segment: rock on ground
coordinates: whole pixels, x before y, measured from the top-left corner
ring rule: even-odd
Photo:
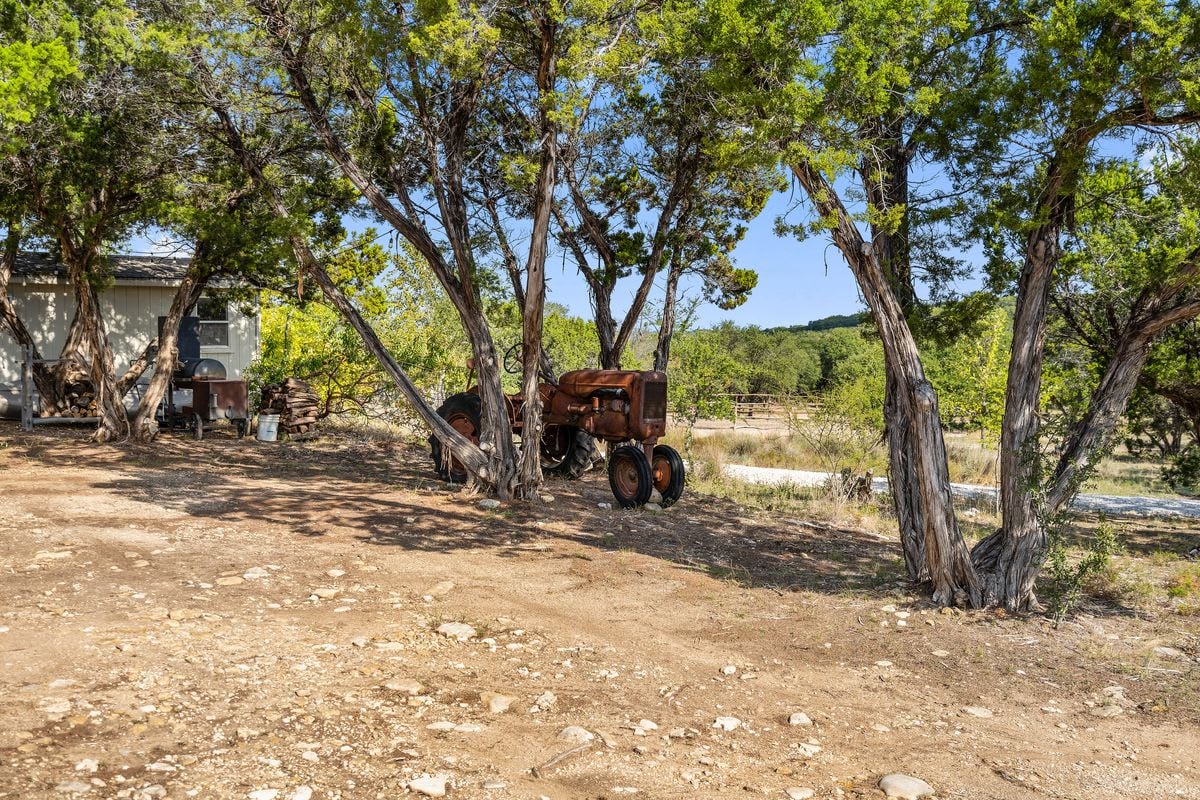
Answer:
[[[879,788],[890,798],[898,798],[902,800],[917,800],[922,797],[935,794],[935,790],[927,783],[919,778],[897,773],[884,775],[879,782]]]

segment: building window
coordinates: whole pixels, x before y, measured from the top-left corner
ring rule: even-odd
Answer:
[[[199,329],[200,346],[229,347],[229,318],[228,305],[221,299],[210,297],[201,297],[197,305],[197,315],[200,320]]]

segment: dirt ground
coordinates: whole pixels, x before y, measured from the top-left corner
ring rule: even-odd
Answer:
[[[546,505],[480,509],[477,498],[430,479],[425,454],[401,446],[340,441],[268,445],[215,435],[200,444],[167,436],[150,448],[88,446],[81,432],[21,432],[3,423],[0,433],[0,798],[398,798],[445,789],[457,798],[790,797],[881,797],[879,777],[895,771],[922,778],[943,798],[1200,798],[1200,620],[1176,615],[1142,616],[1119,608],[1086,614],[1057,629],[1041,618],[937,611],[905,583],[896,542],[869,533],[833,530],[692,495],[664,513],[614,511],[604,476],[548,484]],[[1196,531],[1166,526],[1163,547],[1196,542]],[[463,640],[437,631],[447,623],[464,623]],[[812,724],[788,724],[797,711]]]

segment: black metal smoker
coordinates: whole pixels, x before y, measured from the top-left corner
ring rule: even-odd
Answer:
[[[197,317],[186,317],[180,327],[179,344],[179,359],[173,371],[163,410],[164,421],[173,427],[192,428],[195,441],[201,440],[206,426],[218,420],[228,420],[234,425],[239,438],[245,436],[249,429],[248,394],[246,381],[227,379],[226,366],[214,359],[201,357]],[[174,396],[176,389],[190,389],[192,394],[192,405],[175,406]],[[159,317],[160,330],[166,319]]]

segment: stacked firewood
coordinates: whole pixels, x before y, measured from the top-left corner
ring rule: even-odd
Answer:
[[[69,404],[62,416],[77,418],[87,418],[100,416],[94,392],[90,388],[86,390],[68,393],[67,397]]]
[[[280,418],[280,429],[293,436],[315,432],[315,426],[318,420],[320,401],[307,382],[296,378],[290,378],[280,383],[267,385],[262,390],[260,408],[260,413],[278,414]]]

